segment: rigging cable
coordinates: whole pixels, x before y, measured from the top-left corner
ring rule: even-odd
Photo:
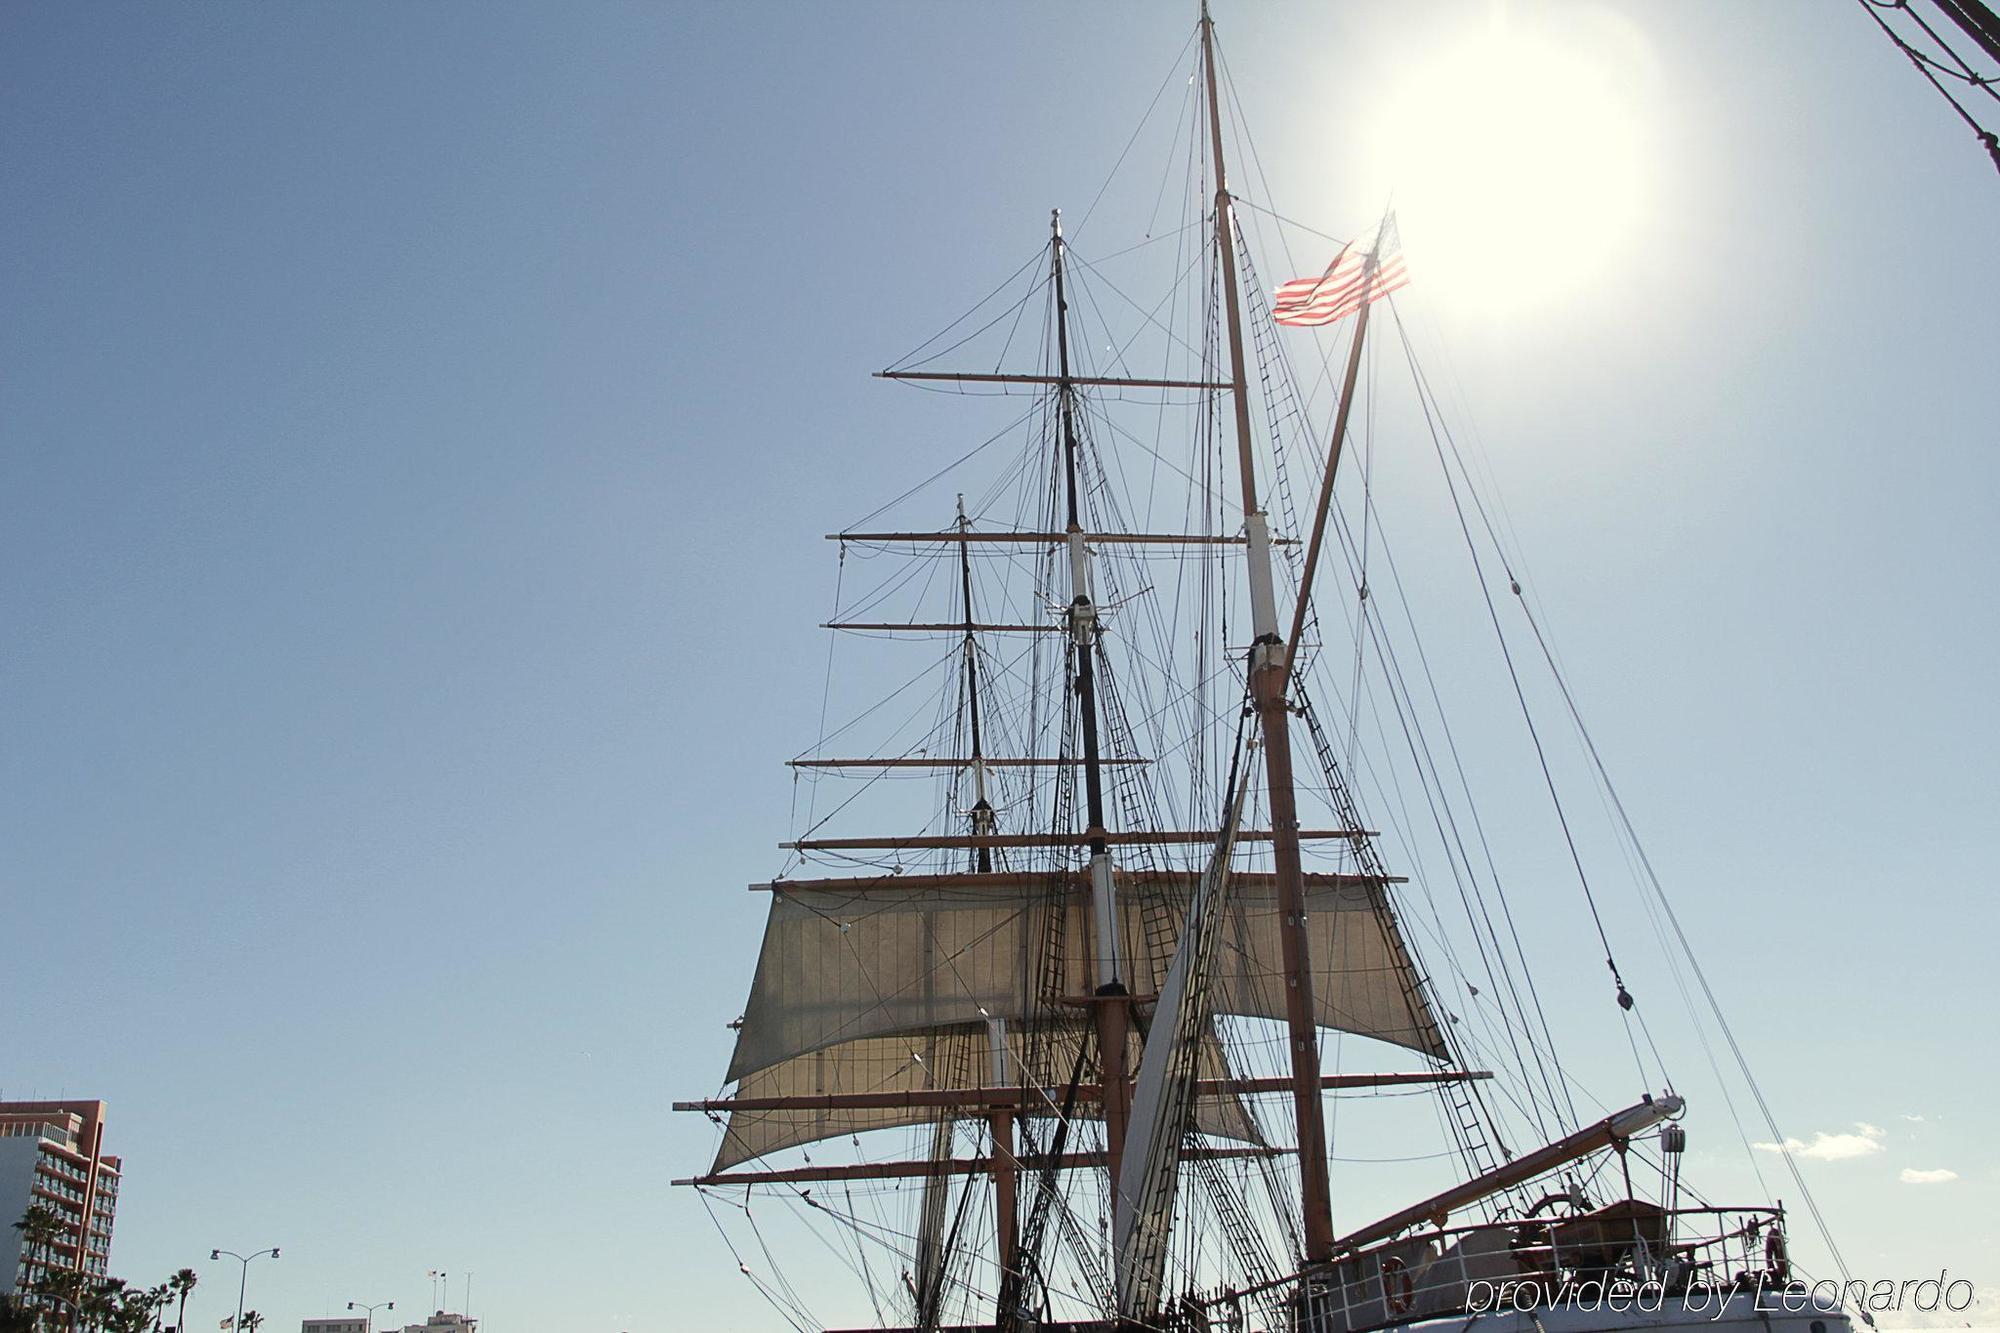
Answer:
[[[714,1212],[709,1188],[697,1186],[696,1190],[711,1221],[737,1265],[739,1271],[790,1326],[800,1333],[812,1333],[818,1324],[809,1317],[809,1312],[782,1299],[774,1290],[755,1275],[743,1259],[728,1232]],[[748,1203],[739,1206],[748,1216]]]
[[[1615,960],[1614,951],[1555,782],[1543,744],[1503,630],[1460,494],[1447,463],[1428,394],[1419,396],[1452,504],[1487,612],[1538,761],[1539,766],[1598,937],[1604,949],[1606,964],[1615,982],[1618,1006],[1629,1014],[1636,1005]],[[1396,323],[1403,346],[1415,374],[1414,352],[1400,318]],[[1643,1082],[1647,1076],[1635,1046],[1633,1054]],[[1510,586],[1518,588],[1518,582],[1510,580]]]
[[[1415,701],[1393,649],[1377,628],[1380,620],[1361,617],[1352,628],[1359,639],[1364,633],[1373,639],[1384,665],[1385,679],[1390,686],[1419,775],[1423,780],[1427,797],[1458,886],[1461,899],[1487,969],[1489,983],[1497,985],[1493,972],[1493,960],[1497,959],[1507,993],[1520,1013],[1525,1028],[1527,1012],[1513,978],[1514,969],[1509,965],[1507,952],[1501,945],[1482,891],[1458,826],[1459,822],[1443,783],[1438,767],[1415,711]],[[1415,625],[1395,570],[1395,563],[1384,534],[1378,534],[1380,541],[1404,610],[1426,679],[1429,684],[1432,703],[1437,712],[1481,846],[1485,852],[1489,876],[1501,898],[1503,915],[1508,922],[1516,954],[1521,957],[1522,971],[1526,971],[1525,955],[1521,951],[1518,933],[1513,929],[1511,909],[1484,833],[1453,735]],[[1280,435],[1283,420],[1303,419],[1303,407],[1297,403],[1295,377],[1290,374],[1288,361],[1281,347],[1273,340],[1266,339],[1259,342],[1260,357],[1267,355],[1278,368],[1280,384],[1288,388],[1294,407],[1282,417],[1274,415],[1270,424],[1274,437]],[[1351,574],[1359,586],[1367,577],[1358,565],[1357,545],[1346,517],[1336,509],[1333,521]],[[1551,1111],[1560,1123],[1563,1099],[1543,1063],[1542,1049],[1531,1042],[1530,1048],[1541,1076]],[[1248,245],[1242,250],[1249,288],[1259,303],[1260,318],[1256,324],[1260,328],[1270,324],[1267,307],[1261,304],[1263,289],[1257,280]],[[1541,1022],[1550,1060],[1554,1061],[1554,1044],[1530,975],[1527,983]],[[1277,453],[1279,491],[1289,517],[1292,508],[1286,471],[1282,466],[1283,452]],[[1330,747],[1322,762],[1328,771],[1330,788],[1344,788],[1344,781],[1334,772]],[[1492,960],[1486,957],[1485,943],[1478,937],[1482,917],[1494,950]],[[1471,883],[1471,899],[1466,898],[1466,880],[1458,878],[1458,868],[1462,863]],[[1528,1069],[1516,1049],[1515,1062],[1525,1078]],[[1537,1110],[1532,1118],[1545,1138],[1547,1133]],[[1529,1087],[1530,1106],[1539,1107],[1540,1100]],[[1323,369],[1330,376],[1331,369],[1322,350]],[[1319,623],[1316,610],[1309,621],[1316,629]],[[1404,713],[1402,700],[1410,701],[1409,713]],[[1510,1045],[1513,1039],[1510,1023],[1506,1027]],[[1574,1105],[1570,1107],[1571,1124],[1575,1121]],[[1477,914],[1473,909],[1473,901],[1478,903]],[[1438,819],[1442,804],[1442,819]]]
[[[1003,292],[1023,274],[1040,263],[1043,251],[1038,246],[1035,252],[987,295],[949,324],[900,358],[889,364],[894,369],[911,369],[927,364],[963,345],[1006,317],[1013,307],[1003,311],[987,323],[955,342],[934,352],[920,360],[915,359]],[[1024,305],[1046,284],[1046,280],[1039,280],[1014,304]]]
[[[2000,101],[1992,77],[1978,74],[1957,51],[1911,8],[1907,0],[1858,0],[1865,12],[1946,101],[1987,150],[1996,168],[2000,170],[2000,134],[1982,124],[1942,82],[1940,76],[1959,81]],[[1978,0],[1936,0],[1942,9],[1992,55],[2000,48],[2000,21]],[[1960,67],[1954,71],[1910,44],[1880,13],[1884,9],[1908,13],[1918,26]]]
[[[1242,135],[1247,144],[1249,156],[1258,174],[1260,180],[1264,180],[1266,191],[1269,187],[1268,180],[1264,173],[1261,158],[1257,151],[1255,141],[1247,135],[1247,130]],[[1491,854],[1488,848],[1489,870],[1493,873],[1496,891],[1501,892],[1503,909],[1512,931],[1512,918],[1511,909],[1507,904],[1506,897],[1499,884],[1497,870],[1491,863]],[[1345,524],[1339,521],[1339,516],[1336,510],[1336,527],[1341,530],[1342,541],[1347,550],[1351,568],[1354,558],[1351,534],[1345,531]],[[1332,374],[1332,366],[1323,344],[1321,348],[1322,374],[1324,379],[1330,379]],[[1557,1104],[1555,1087],[1550,1085],[1546,1069],[1543,1069],[1544,1084],[1550,1095],[1550,1101],[1553,1109]],[[1497,936],[1494,940],[1495,948],[1502,961],[1502,966],[1509,978],[1509,987],[1512,991],[1511,970],[1505,966],[1505,953],[1499,949],[1499,944]],[[1233,101],[1237,98],[1237,90],[1233,80],[1227,77],[1227,68],[1225,62],[1224,69],[1226,84],[1229,90],[1229,94]],[[1280,221],[1285,222],[1289,220],[1271,210],[1251,205],[1256,211],[1269,213]],[[1319,232],[1302,224],[1294,224],[1315,235],[1338,241],[1338,238],[1327,237],[1326,233]],[[1525,1026],[1526,1013],[1516,992],[1514,999],[1515,1006],[1521,1009],[1523,1021]],[[1247,125],[1247,118],[1241,115],[1240,103],[1237,103],[1239,114],[1236,121],[1239,126]],[[1474,895],[1480,899],[1483,910],[1484,896],[1478,890],[1476,876],[1474,882]],[[1482,845],[1484,844],[1483,826],[1479,824],[1475,808],[1473,815],[1475,826],[1480,828]],[[1286,364],[1282,349],[1276,349],[1275,354],[1281,366]],[[1254,277],[1250,285],[1250,290],[1261,295],[1261,289],[1255,284]],[[1281,247],[1285,250],[1289,260],[1289,246],[1284,243],[1282,232],[1280,236]],[[1533,1048],[1531,1042],[1531,1049],[1535,1049],[1536,1062],[1539,1066],[1541,1062],[1541,1050]],[[1365,573],[1357,576],[1357,583],[1365,587]],[[1249,265],[1249,251],[1247,245],[1244,249],[1245,265]],[[1330,783],[1338,786],[1338,779],[1332,777],[1330,763],[1329,768]],[[1540,1012],[1540,1003],[1538,993],[1534,996],[1538,1016]],[[1447,720],[1445,724],[1447,740],[1451,740],[1449,724]],[[1461,786],[1465,785],[1462,764],[1460,770]],[[1547,1025],[1545,1015],[1542,1019],[1542,1025],[1546,1036]],[[1456,744],[1452,741],[1452,749],[1456,763]],[[1434,681],[1432,689],[1434,703],[1436,703],[1436,694]],[[1477,922],[1473,921],[1474,933],[1477,940]],[[1384,660],[1393,664],[1393,656],[1386,656]],[[1519,950],[1519,940],[1516,934],[1515,943],[1517,953]],[[1316,612],[1313,616],[1313,623],[1317,626],[1318,620]],[[1535,990],[1530,976],[1529,982],[1531,993]],[[1531,1103],[1537,1100],[1530,1089]],[[1468,786],[1465,794],[1470,802],[1470,791]],[[1367,619],[1364,614],[1362,618],[1363,626],[1367,625]],[[1380,645],[1383,652],[1387,654],[1387,645]],[[1553,1061],[1553,1047],[1551,1042],[1550,1056]],[[1489,934],[1492,928],[1489,916],[1488,923]],[[1444,721],[1440,703],[1440,720]],[[1287,377],[1286,383],[1296,383]],[[1409,724],[1406,719],[1405,724],[1406,733]],[[1571,1110],[1572,1120],[1574,1117],[1574,1110],[1572,1106]],[[1242,221],[1239,215],[1239,229],[1242,225]],[[1511,1039],[1511,1025],[1506,1025],[1509,1030]],[[1567,1074],[1562,1074],[1563,1079],[1567,1081]],[[1442,795],[1442,787],[1440,783],[1439,794]],[[1456,877],[1456,861],[1453,866]],[[1466,863],[1470,872],[1469,858]],[[1330,751],[1327,757],[1330,762],[1331,757]],[[1525,970],[1525,957],[1523,957],[1523,965]],[[1447,844],[1447,854],[1451,849]],[[1463,887],[1461,883],[1461,896],[1463,893]],[[1482,942],[1481,948],[1483,954],[1484,946]],[[1435,771],[1435,764],[1433,760],[1433,771]],[[1362,631],[1357,628],[1357,635]],[[1371,395],[1371,411],[1373,401]],[[1557,1073],[1561,1073],[1559,1065]],[[1477,1094],[1475,1089],[1475,1099],[1477,1099]],[[1456,820],[1452,821],[1455,827]],[[1525,1067],[1522,1072],[1525,1076]],[[1426,788],[1428,794],[1428,782]],[[1419,650],[1421,655],[1421,644]]]
[[[1521,586],[1476,489],[1471,492],[1475,508],[1495,548],[1521,610],[1625,836],[1643,870],[1645,886],[1649,888],[1693,974],[1710,1013],[1772,1137],[1831,1257],[1845,1281],[1850,1270],[1784,1136],[1699,960],[1615,786],[1555,656],[1554,650],[1521,590]],[[1733,1117],[1736,1110],[1725,1080],[1717,1079]],[[1459,471],[1470,480],[1461,458]],[[1874,1323],[1863,1310],[1864,1322]],[[1458,457],[1455,440],[1450,449]]]
[[[838,634],[829,635],[818,727],[819,738],[813,752],[818,754],[827,740],[826,727],[833,674],[834,649]],[[838,619],[845,573],[847,549],[843,542],[839,548],[834,599],[834,618]],[[816,811],[818,776],[817,771],[808,784],[808,808],[806,818],[809,825]],[[788,822],[796,828],[800,770],[794,769],[791,809]],[[781,866],[781,877],[803,862],[803,856],[795,852]]]
[[[1080,220],[1072,227],[1072,233],[1080,233],[1105,195],[1146,126],[1165,91],[1181,68],[1198,32],[1198,28],[1191,31],[1182,48],[1169,65],[1167,72],[1122,150]],[[1185,94],[1181,105],[1185,106],[1187,98]]]

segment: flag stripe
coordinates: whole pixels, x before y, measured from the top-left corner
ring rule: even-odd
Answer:
[[[1280,286],[1274,294],[1278,300],[1288,302],[1303,301],[1339,288],[1357,285],[1363,278],[1363,267],[1359,262],[1352,264],[1340,263],[1319,278],[1298,279]],[[1385,274],[1403,268],[1403,257],[1398,254],[1385,257],[1377,270],[1378,274]]]
[[[1339,300],[1317,302],[1309,306],[1274,310],[1273,317],[1277,323],[1299,326],[1330,323],[1359,309],[1361,305],[1371,303],[1408,285],[1407,276],[1376,283],[1364,290],[1356,289],[1348,292]]]
[[[1275,311],[1273,317],[1276,323],[1292,326],[1317,326],[1334,322],[1356,311],[1364,304],[1369,304],[1408,285],[1408,275],[1399,275],[1395,279],[1379,281],[1366,289],[1366,300],[1361,290],[1350,291],[1343,300],[1335,302],[1319,302],[1311,306]]]
[[[1362,275],[1357,274],[1349,280],[1316,284],[1295,294],[1288,294],[1281,287],[1273,309],[1292,310],[1324,306],[1345,300],[1360,291],[1364,282]],[[1378,290],[1408,282],[1406,270],[1401,257],[1385,263],[1374,276],[1373,285]]]
[[[1408,284],[1398,283],[1389,288],[1372,290],[1366,303],[1358,298],[1334,308],[1274,316],[1275,322],[1286,326],[1299,327],[1320,326],[1336,322],[1357,311],[1362,307]]]
[[[1288,281],[1275,289],[1272,311],[1273,321],[1286,326],[1307,327],[1330,324],[1407,285],[1410,279],[1391,226],[1387,232],[1378,265],[1370,272],[1369,256],[1355,252],[1352,244],[1342,248],[1321,276]]]
[[[1331,323],[1408,284],[1408,278],[1393,217],[1386,215],[1369,252],[1361,252],[1358,240],[1344,244],[1318,278],[1299,278],[1280,285],[1273,293],[1272,317],[1276,323],[1292,326],[1317,326]]]

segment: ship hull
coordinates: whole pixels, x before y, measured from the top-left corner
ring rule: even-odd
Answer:
[[[1378,1326],[1378,1333],[1528,1333],[1696,1333],[1744,1333],[1753,1327],[1761,1333],[1853,1333],[1845,1313],[1817,1309],[1804,1289],[1756,1288],[1691,1297],[1673,1296],[1656,1301],[1651,1296],[1596,1299],[1590,1296],[1517,1310],[1513,1307]],[[1612,1308],[1613,1299],[1624,1308]]]
[[[1590,1292],[1552,1304],[1532,1304],[1524,1309],[1506,1308],[1378,1325],[1349,1333],[1703,1333],[1854,1333],[1844,1312],[1817,1309],[1803,1288],[1757,1288],[1702,1295],[1672,1296],[1655,1301],[1648,1293],[1596,1299]],[[1015,1333],[1208,1333],[1250,1333],[1255,1324],[1233,1322],[1224,1311],[1211,1311],[1206,1322],[1185,1317],[1158,1324],[1138,1324],[1107,1320],[1055,1321],[1015,1325]],[[1347,1328],[1337,1320],[1297,1322],[1287,1333],[1326,1333]],[[1000,1324],[938,1326],[927,1333],[1000,1333]],[[883,1330],[829,1329],[825,1333],[920,1333],[915,1327]]]

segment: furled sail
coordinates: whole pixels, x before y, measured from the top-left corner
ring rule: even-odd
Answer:
[[[1051,1026],[1051,1000],[1089,994],[1088,897],[1077,876],[1064,872],[905,876],[771,885],[774,901],[728,1076],[740,1097],[914,1090],[939,1086],[918,1056],[930,1034],[967,1033],[994,1017],[1022,1036]],[[1439,1060],[1447,1055],[1441,1031],[1420,989],[1381,880],[1322,874],[1307,876],[1307,903],[1319,1024],[1390,1042]],[[1213,969],[1211,999],[1214,1013],[1283,1019],[1284,989],[1274,883],[1270,874],[1237,874]],[[1120,912],[1131,991],[1156,992],[1169,960],[1147,940],[1177,939],[1196,875],[1182,870],[1121,874]],[[733,1114],[717,1167],[824,1137],[931,1118],[905,1109],[844,1109]],[[1066,1082],[1071,1070],[1022,1066],[1023,1081]]]

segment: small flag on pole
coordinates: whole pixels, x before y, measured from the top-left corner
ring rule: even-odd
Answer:
[[[232,1314],[223,1318],[219,1323],[219,1328],[226,1331],[234,1328],[235,1318]]]
[[[1274,294],[1272,315],[1276,323],[1292,326],[1319,326],[1334,323],[1377,299],[1407,285],[1409,280],[1392,217],[1384,221],[1372,251],[1363,252],[1354,241],[1344,247],[1320,277],[1296,279],[1281,285]]]

